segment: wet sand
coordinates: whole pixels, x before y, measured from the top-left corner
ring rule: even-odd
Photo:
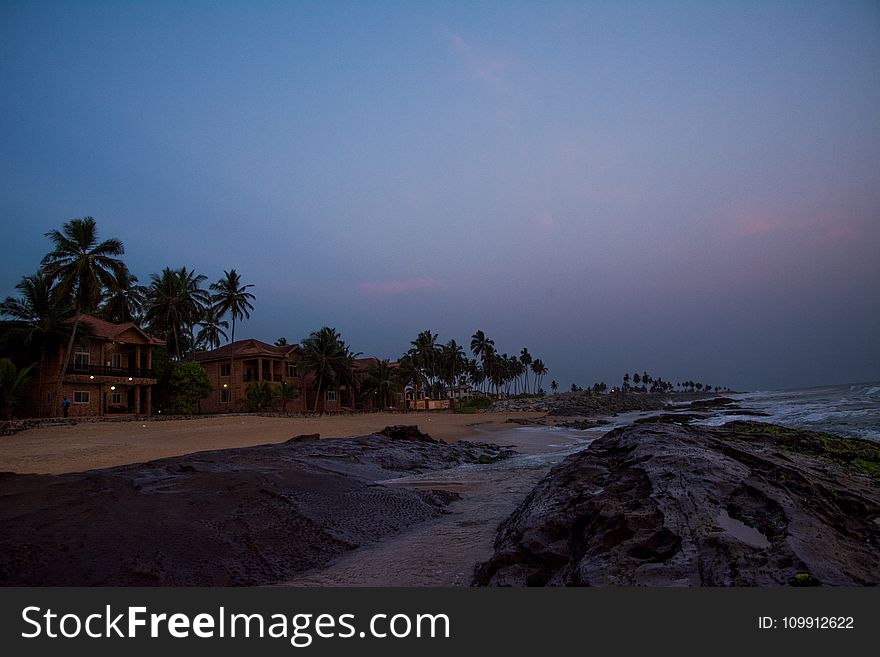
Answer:
[[[11,436],[0,437],[0,472],[59,474],[138,463],[196,452],[283,442],[297,435],[318,433],[323,438],[367,435],[390,425],[415,424],[436,439],[451,442],[474,436],[477,429],[483,434],[511,428],[506,419],[542,417],[543,413],[464,414],[411,412],[407,413],[383,413],[303,418],[240,416],[208,416],[187,420],[132,422],[84,423],[71,426],[56,426],[27,430]]]
[[[343,555],[328,565],[302,574],[282,585],[307,587],[353,586],[469,586],[473,580],[475,565],[492,557],[497,527],[522,501],[547,472],[569,454],[585,448],[603,434],[603,430],[584,431],[546,428],[510,428],[501,431],[477,432],[473,438],[515,447],[519,455],[490,465],[464,465],[450,469],[405,476],[381,482],[384,486],[449,491],[462,496],[447,507],[448,514],[425,521]]]

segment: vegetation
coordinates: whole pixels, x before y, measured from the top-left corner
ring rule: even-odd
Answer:
[[[242,284],[240,276],[234,268],[229,271],[224,271],[224,277],[215,283],[211,284],[210,288],[214,293],[211,300],[215,304],[214,308],[221,317],[228,313],[231,317],[232,322],[231,331],[231,341],[235,342],[235,332],[236,320],[249,318],[254,306],[250,302],[255,300],[255,296],[246,290],[255,286],[248,284]]]
[[[288,403],[298,398],[300,393],[299,387],[294,383],[285,380],[280,383],[277,388],[276,395],[277,399],[281,403],[283,412],[287,412]]]
[[[737,421],[724,425],[741,434],[760,434],[773,436],[779,446],[796,453],[822,457],[867,475],[880,482],[880,444],[865,440],[841,437],[830,433],[787,428],[779,425],[757,422]]]
[[[9,358],[2,358],[0,362],[0,420],[6,420],[14,417],[14,413],[20,402],[32,370],[32,365],[19,370]]]
[[[53,250],[43,258],[42,264],[45,274],[57,287],[57,293],[60,298],[69,300],[74,312],[74,320],[67,347],[61,360],[54,400],[60,399],[63,380],[68,367],[82,313],[98,307],[105,290],[111,289],[116,282],[128,273],[123,262],[115,257],[124,254],[123,242],[113,238],[99,242],[95,220],[90,216],[64,223],[61,231],[53,230],[45,234],[55,246]],[[52,408],[58,411],[58,404],[53,404]]]
[[[627,372],[623,376],[621,389],[625,392],[631,391],[636,392],[668,393],[676,389],[680,391],[714,392],[732,392],[730,388],[724,388],[696,382],[690,380],[673,384],[658,377],[656,378],[643,371],[640,375],[637,371],[631,375]]]
[[[212,390],[206,369],[196,362],[177,362],[172,365],[170,374],[169,399],[170,408],[172,413],[189,415],[197,412],[199,401],[205,398]]]
[[[353,361],[356,356],[347,346],[335,329],[328,327],[324,327],[313,332],[302,341],[303,354],[301,364],[303,368],[313,374],[315,381],[314,386],[315,396],[313,412],[317,412],[320,407],[323,412],[324,404],[324,394],[327,388],[342,385],[357,386],[354,374]]]
[[[261,411],[274,406],[277,398],[277,392],[273,384],[264,380],[262,381],[254,381],[248,384],[246,391],[246,399],[248,411],[253,412]]]
[[[462,401],[456,408],[455,413],[476,413],[490,407],[493,403],[491,398],[487,397],[481,396]]]

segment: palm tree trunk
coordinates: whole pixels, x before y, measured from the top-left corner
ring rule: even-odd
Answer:
[[[80,315],[79,308],[76,312],[76,317],[71,335],[69,339],[67,349],[61,363],[58,379],[56,386],[55,398],[53,402],[54,411],[52,412],[52,416],[57,416],[59,402],[63,385],[63,380],[66,375],[69,360],[78,327]]]
[[[44,344],[40,351],[40,369],[38,389],[38,417],[43,418],[43,395],[44,374],[46,355],[46,349]]]
[[[323,382],[323,371],[319,374],[318,385],[316,391],[315,404],[314,402],[313,413],[317,413],[318,404],[321,391],[321,387]]]

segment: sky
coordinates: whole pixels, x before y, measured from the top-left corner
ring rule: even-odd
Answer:
[[[119,237],[126,246],[125,261],[142,282],[166,266],[194,268],[214,280],[233,267],[255,288],[255,310],[235,336],[296,341],[325,324],[336,327],[357,352],[397,358],[422,329],[466,345],[480,328],[510,355],[527,346],[562,386],[619,383],[624,370],[750,390],[880,380],[880,3],[874,2],[211,2],[0,2],[0,223],[3,228],[0,295],[12,294],[21,276],[33,272],[50,246],[43,233],[75,217],[95,216],[102,238]]]

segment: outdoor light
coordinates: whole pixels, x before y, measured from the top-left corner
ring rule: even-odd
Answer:
[[[90,377],[89,378],[93,380],[95,378],[94,375],[90,375]]]
[[[115,385],[111,385],[110,388],[111,391],[113,391],[117,388],[116,387]]]
[[[129,381],[133,381],[133,377],[129,377],[128,379]]]
[[[224,383],[223,386],[223,388],[228,388],[228,384]]]

